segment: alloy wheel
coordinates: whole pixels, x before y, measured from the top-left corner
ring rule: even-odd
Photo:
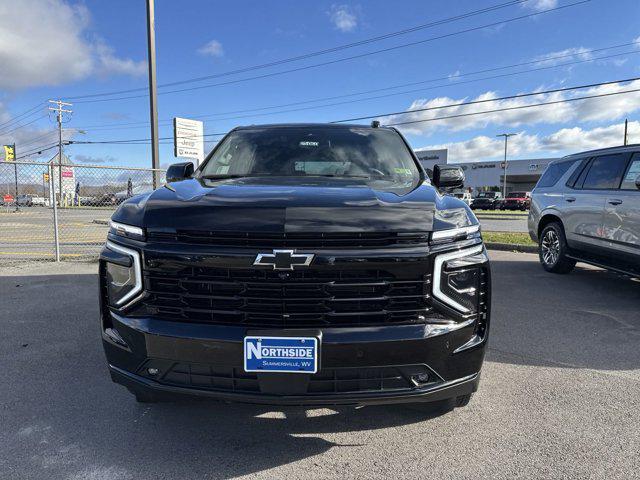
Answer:
[[[541,246],[543,261],[548,265],[555,265],[560,255],[560,243],[559,238],[557,234],[553,229],[549,229],[544,235]]]

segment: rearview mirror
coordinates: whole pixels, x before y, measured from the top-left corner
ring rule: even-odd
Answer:
[[[433,171],[433,185],[440,189],[455,189],[464,187],[465,176],[464,171],[460,167],[449,165],[435,165]]]
[[[170,165],[166,173],[166,182],[168,183],[180,181],[190,178],[194,172],[194,166],[192,162],[183,162]]]

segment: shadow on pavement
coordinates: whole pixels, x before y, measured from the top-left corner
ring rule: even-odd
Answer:
[[[326,441],[323,435],[357,432],[367,435],[373,431],[425,421],[440,415],[442,411],[415,406],[320,409],[285,408],[225,404],[203,401],[141,405],[122,387],[110,382],[101,346],[98,318],[96,275],[0,276],[0,294],[3,301],[2,325],[4,332],[0,339],[0,366],[5,376],[0,394],[0,423],[4,426],[0,442],[0,472],[8,478],[43,478],[45,471],[48,478],[227,478],[259,472],[320,454],[332,448],[357,449],[360,443]]]
[[[492,326],[487,360],[528,365],[544,365],[555,364],[562,367],[588,368],[602,370],[631,370],[640,368],[640,353],[637,347],[640,337],[640,282],[625,276],[579,264],[572,273],[565,275],[550,274],[543,270],[535,255],[512,255],[505,260],[503,255],[494,253],[492,263],[493,296],[492,301]]]
[[[375,431],[429,420],[439,413],[403,406],[307,410],[219,404],[202,402],[139,406],[125,389],[110,382],[101,348],[98,324],[97,279],[96,274],[68,274],[25,276],[0,276],[1,311],[0,366],[4,376],[0,399],[0,424],[4,425],[0,443],[0,470],[6,478],[42,478],[46,471],[49,478],[225,478],[262,471],[312,457],[333,448],[359,449],[359,442],[339,441],[341,433],[357,432],[364,444]],[[640,315],[638,308],[640,284],[630,279],[596,269],[580,268],[570,275],[552,275],[543,271],[534,256],[495,254],[493,264],[493,318],[488,359],[494,362],[536,366],[553,364],[563,368],[585,368],[605,370],[628,370],[640,368]],[[333,441],[322,438],[329,433]]]

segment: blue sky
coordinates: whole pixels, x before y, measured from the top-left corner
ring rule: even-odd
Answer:
[[[640,44],[595,52],[587,51],[640,41],[640,3],[636,0],[598,0],[462,34],[454,33],[569,4],[577,0],[530,0],[523,3],[325,55],[268,68],[160,89],[159,103],[160,137],[172,136],[171,117],[205,117],[205,133],[224,132],[239,124],[286,122],[321,122],[515,94],[640,76]],[[149,138],[147,98],[115,99],[145,93],[141,91],[104,97],[72,98],[90,94],[146,87],[146,53],[145,2],[141,0],[84,1],[44,0],[0,1],[0,125],[0,142],[17,142],[18,155],[55,142],[54,124],[41,108],[22,118],[16,116],[51,98],[70,99],[74,113],[66,125],[68,139],[97,141]],[[502,3],[507,0],[358,1],[254,1],[156,0],[157,82],[162,84],[222,73],[326,49],[452,17]],[[498,133],[509,131],[521,134],[512,140],[512,157],[550,157],[585,148],[621,143],[623,118],[629,117],[631,140],[640,143],[640,95],[636,93],[512,112],[414,124],[403,129],[413,147],[447,146],[452,160],[484,160],[502,155]],[[77,162],[143,166],[151,164],[149,145],[99,145],[70,145],[65,151]],[[166,90],[207,85],[288,70],[449,34],[455,35],[392,51],[290,73],[179,93],[161,94]],[[476,106],[382,118],[383,123],[562,99],[585,94],[583,90]],[[270,107],[385,88],[380,92],[277,108]],[[475,71],[534,61],[529,66],[501,70],[488,75],[467,75]],[[590,94],[640,88],[638,81],[633,85],[611,85],[590,90]],[[161,163],[175,161],[170,140],[161,145]],[[519,74],[483,80],[485,76],[525,71]],[[387,88],[416,82],[425,83],[401,88]],[[49,158],[55,151],[49,151],[40,158]],[[555,66],[568,61],[574,65]]]

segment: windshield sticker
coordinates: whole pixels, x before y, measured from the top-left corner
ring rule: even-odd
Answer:
[[[299,144],[300,146],[305,147],[317,147],[319,146],[319,142],[315,141],[301,141]]]

